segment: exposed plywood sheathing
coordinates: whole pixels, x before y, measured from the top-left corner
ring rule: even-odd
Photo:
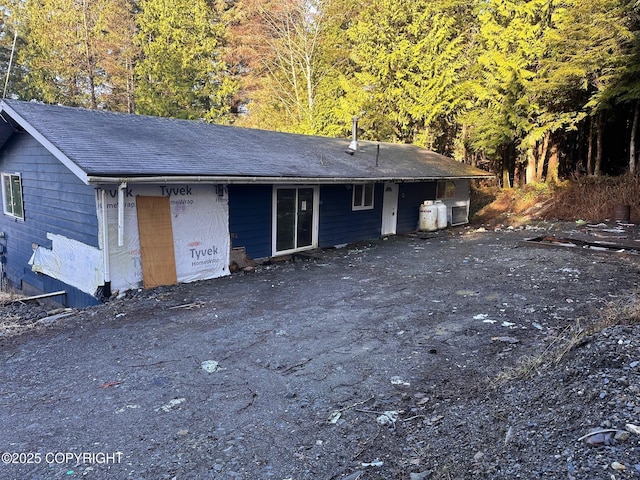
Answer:
[[[173,234],[171,218],[170,199],[166,197],[157,197],[137,196],[137,213],[141,253],[141,258],[144,288],[151,288],[163,285],[172,285],[177,283],[176,267],[173,240]]]

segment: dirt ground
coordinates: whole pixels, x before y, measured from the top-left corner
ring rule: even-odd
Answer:
[[[640,246],[635,228],[612,229],[571,224],[540,224],[521,229],[493,231],[466,226],[421,236],[400,236],[321,252],[211,281],[135,293],[86,310],[53,310],[51,306],[17,302],[0,306],[0,387],[0,479],[50,479],[61,478],[285,480],[454,479],[640,479],[640,321],[595,329],[607,316],[637,302],[640,256],[556,245],[546,249],[520,243],[524,239],[548,235],[599,240],[608,235]],[[562,345],[573,336],[578,339],[571,349]]]

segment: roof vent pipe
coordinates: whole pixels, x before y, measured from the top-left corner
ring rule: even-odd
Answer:
[[[359,117],[356,116],[352,117],[352,140],[348,148],[356,152],[358,149],[357,131],[358,125],[358,118]]]

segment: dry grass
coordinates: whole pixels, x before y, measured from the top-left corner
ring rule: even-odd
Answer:
[[[631,205],[631,222],[640,222],[640,177],[621,176],[623,177],[586,177],[576,181],[566,182],[558,186],[553,199],[553,206],[544,212],[543,218],[549,219],[568,220],[580,219],[592,222],[600,222],[613,219],[616,204]]]
[[[574,324],[567,327],[554,338],[541,354],[533,356],[524,356],[519,359],[517,365],[506,369],[500,372],[493,381],[494,385],[501,385],[511,381],[525,379],[552,366],[557,365],[568,352],[581,343],[587,337],[586,330],[579,319]]]
[[[541,354],[534,356],[525,356],[521,358],[516,366],[500,372],[494,380],[495,384],[500,385],[513,380],[525,379],[544,370],[557,365],[577,346],[581,345],[591,336],[596,334],[609,327],[620,325],[640,324],[640,294],[636,292],[629,296],[610,303],[601,311],[596,319],[590,322],[582,319],[567,327],[556,336],[552,340]]]
[[[471,209],[473,221],[493,225],[502,224],[518,226],[540,217],[540,213],[546,209],[554,198],[555,186],[542,183],[533,183],[520,188],[500,189],[493,187],[484,187],[476,189],[472,192],[472,205]]]
[[[7,304],[22,297],[23,296],[13,291],[7,291],[9,292],[1,291],[0,292],[0,306]]]
[[[548,220],[602,222],[613,219],[616,205],[621,204],[631,206],[631,222],[640,223],[640,177],[620,176],[622,177],[585,177],[552,185],[533,183],[517,189],[498,189],[494,187],[480,187],[473,190],[472,198],[473,221],[493,225],[501,224],[519,226],[533,220]]]

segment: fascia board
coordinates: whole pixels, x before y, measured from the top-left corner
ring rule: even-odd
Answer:
[[[381,182],[413,183],[427,181],[494,178],[494,175],[478,176],[428,177],[333,177],[329,178],[323,177],[296,177],[220,176],[193,175],[191,176],[179,175],[161,176],[87,176],[89,184],[111,184],[130,183],[134,184],[151,183],[204,183],[227,184],[275,184],[282,185],[305,184],[345,184]]]

